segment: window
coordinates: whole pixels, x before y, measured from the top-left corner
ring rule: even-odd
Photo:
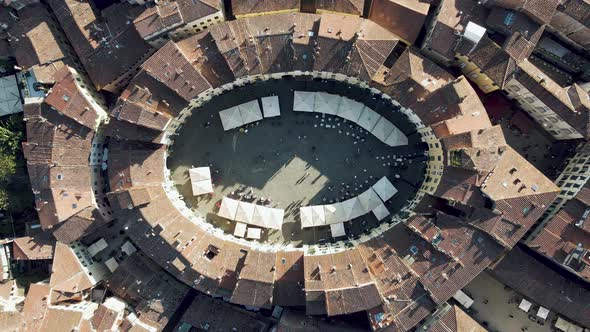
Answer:
[[[62,98],[65,102],[68,102],[70,100],[70,96],[66,94],[64,94]]]

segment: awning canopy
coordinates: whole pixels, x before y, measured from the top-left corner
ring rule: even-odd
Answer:
[[[193,168],[189,169],[189,174],[191,182],[196,181],[208,180],[211,179],[210,167],[196,167],[198,168]]]
[[[255,206],[251,224],[257,226],[265,228],[276,229],[281,230],[284,214],[284,210],[280,209],[271,208],[259,205],[253,205]]]
[[[234,231],[234,236],[243,238],[245,236],[247,228],[247,225],[243,223],[239,222],[237,222]]]
[[[265,97],[261,98],[264,118],[266,118],[280,116],[279,96],[268,96],[270,97]]]
[[[533,304],[525,299],[522,299],[522,300],[519,306],[519,309],[523,310],[524,312],[528,312],[530,309],[532,305]]]
[[[311,206],[313,226],[322,226],[326,224],[325,214],[324,209],[324,207],[320,205],[321,206]]]
[[[383,142],[386,142],[387,139],[393,131],[395,127],[394,126],[390,121],[383,117],[381,117],[372,130],[371,133],[376,137]]]
[[[206,180],[199,181],[193,182],[191,182],[192,191],[194,196],[196,196],[209,193],[213,193],[214,189],[210,178]]]
[[[189,175],[191,183],[192,191],[194,196],[213,192],[213,186],[211,180],[211,176],[209,167],[200,167],[194,168],[189,169]]]
[[[257,228],[248,228],[246,237],[250,239],[260,239],[261,237],[261,229]]]
[[[325,218],[325,223],[328,224],[332,224],[344,222],[344,217],[342,214],[342,210],[340,206],[342,204],[338,203],[334,203],[336,204],[323,205]]]
[[[227,197],[223,197],[222,200],[220,208],[218,214],[221,217],[232,220],[235,220],[235,218],[239,202],[239,201]]]
[[[220,117],[224,131],[230,130],[241,126],[243,123],[241,117],[240,112],[238,107],[233,107],[219,112]]]
[[[550,311],[547,309],[541,306],[540,306],[536,315],[540,318],[545,320],[545,318],[546,320]]]
[[[379,196],[383,202],[385,202],[395,195],[397,192],[397,190],[389,180],[384,175],[378,182],[373,185],[373,189]]]
[[[301,227],[304,228],[313,227],[313,219],[312,208],[313,207],[310,206],[306,207],[301,207],[299,210],[299,216],[301,223]]]
[[[300,112],[314,112],[315,102],[315,92],[299,91],[294,91],[293,111]]]
[[[344,236],[346,235],[345,229],[343,223],[337,223],[335,224],[331,224],[330,226],[331,234],[333,238]]]
[[[408,144],[408,139],[406,135],[401,132],[398,128],[394,126],[394,128],[390,135],[388,137],[384,142],[388,145],[392,147],[399,146],[403,146]]]
[[[342,97],[338,95],[330,94],[323,92],[316,92],[315,100],[315,104],[314,108],[315,112],[328,114],[332,115],[336,115],[338,111],[339,105],[341,101]]]
[[[242,125],[262,120],[263,118],[258,101],[254,100],[249,102],[241,104],[238,106],[240,113],[242,121]]]
[[[379,206],[382,202],[378,195],[377,194],[372,188],[368,188],[368,189],[358,196],[358,198],[362,206],[365,213],[372,211]]]
[[[559,316],[554,326],[558,329],[565,332],[583,332],[584,330],[583,328],[567,321],[560,317]]]
[[[380,115],[371,109],[367,107],[365,107],[365,108],[358,120],[358,125],[369,132],[373,131],[372,130],[380,119],[381,117]]]
[[[338,110],[337,115],[352,122],[357,123],[363,110],[365,106],[361,103],[351,99],[344,97],[343,96]]]
[[[387,217],[390,213],[389,211],[384,204],[380,204],[379,206],[372,210],[373,214],[374,214],[378,221],[380,221]]]
[[[358,217],[366,213],[363,208],[357,196],[349,199],[342,202],[341,202],[340,206],[343,212],[344,221],[347,221]]]
[[[235,219],[237,221],[239,221],[244,223],[251,224],[252,223],[255,207],[255,205],[251,203],[239,201],[236,212]]]

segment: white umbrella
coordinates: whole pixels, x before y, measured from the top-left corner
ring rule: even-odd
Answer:
[[[294,91],[293,111],[300,112],[314,112],[315,96],[315,92],[299,91]]]

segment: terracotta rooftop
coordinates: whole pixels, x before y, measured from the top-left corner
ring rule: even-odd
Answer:
[[[363,0],[316,0],[315,3],[316,9],[319,11],[326,11],[342,13],[356,15],[361,16],[363,13],[365,1]]]
[[[81,2],[74,0],[50,0],[49,4],[83,65],[96,87],[100,90],[117,79],[133,71],[133,66],[145,56],[152,52],[151,48],[139,35],[132,24],[126,24],[126,20],[131,20],[139,15],[143,9],[139,6],[134,6],[126,2],[113,4],[100,13],[88,2]]]
[[[453,305],[434,325],[430,327],[429,331],[434,332],[485,332],[488,330],[483,327],[470,316],[466,313],[457,305]]]
[[[33,4],[22,9],[18,12],[19,20],[8,30],[11,36],[20,36],[17,38],[10,38],[9,42],[19,66],[26,70],[31,69],[33,72],[37,81],[44,83],[55,83],[54,75],[66,65],[75,66],[75,59],[66,43],[60,42],[62,34],[56,27],[51,15],[43,5],[39,4]]]
[[[234,16],[253,14],[271,12],[288,10],[291,11],[298,11],[300,7],[300,0],[231,0],[231,5],[232,11]]]
[[[97,109],[99,105],[93,105],[90,100],[86,98],[77,83],[72,73],[68,67],[64,67],[55,74],[56,83],[46,97],[45,102],[62,114],[93,130],[97,125],[98,119]]]
[[[147,39],[178,27],[213,14],[221,10],[221,2],[214,0],[199,0],[195,1],[183,0],[176,0],[174,1],[157,3],[154,7],[149,7],[135,19],[133,21],[136,30],[142,38]]]
[[[18,260],[40,260],[53,259],[53,254],[55,243],[55,239],[52,238],[50,232],[40,232],[33,236],[20,237],[13,240],[13,259]]]
[[[423,26],[430,7],[430,3],[413,0],[373,0],[371,6],[371,10],[369,15],[369,19],[390,31],[405,41],[411,44],[415,42]]]

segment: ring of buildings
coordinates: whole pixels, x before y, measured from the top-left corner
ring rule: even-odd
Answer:
[[[519,240],[557,195],[558,190],[523,158],[507,145],[500,128],[492,125],[477,95],[464,77],[455,78],[410,48],[395,54],[398,38],[369,20],[350,16],[301,14],[297,13],[260,16],[213,25],[207,32],[176,42],[168,42],[144,63],[107,117],[102,118],[91,145],[84,145],[90,155],[89,178],[95,183],[107,182],[111,191],[105,195],[93,189],[92,203],[107,222],[115,218],[125,224],[125,233],[137,247],[179,280],[200,291],[248,307],[305,306],[308,314],[336,315],[368,310],[372,325],[379,327],[391,325],[403,330],[411,328],[451,297]],[[285,74],[343,81],[380,94],[402,110],[415,125],[429,149],[427,176],[415,198],[395,218],[394,224],[385,223],[348,247],[343,241],[327,246],[310,246],[299,249],[241,242],[220,232],[193,215],[180,198],[170,182],[166,165],[167,145],[172,144],[175,134],[194,108],[238,85],[270,78],[281,79]],[[68,220],[42,221],[44,228],[52,228],[59,241],[69,243],[77,238],[59,239],[67,230]],[[102,172],[94,157],[105,143],[109,145],[108,171]],[[239,34],[238,25],[248,25],[256,37]],[[24,109],[31,125],[37,110]],[[285,49],[293,53],[290,59],[279,51]],[[249,41],[261,47],[243,47]],[[150,112],[149,104],[162,107]]]

